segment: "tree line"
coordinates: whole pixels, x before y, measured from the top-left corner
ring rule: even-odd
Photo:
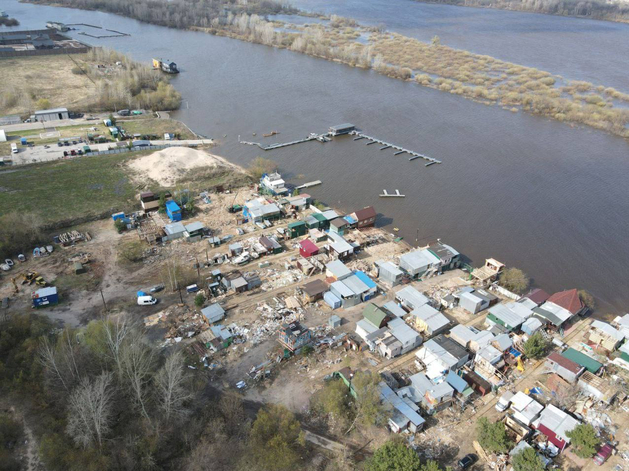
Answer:
[[[416,0],[428,3],[448,4],[452,5],[501,9],[522,11],[564,16],[584,17],[594,19],[621,22],[629,22],[629,5],[621,2],[609,3],[604,1],[592,0]]]
[[[160,351],[148,343],[142,327],[124,315],[96,320],[79,329],[60,329],[45,317],[34,314],[16,314],[3,319],[0,331],[0,391],[5,405],[21,412],[38,443],[38,454],[47,470],[141,470],[174,469],[190,471],[205,470],[287,470],[309,457],[298,419],[283,406],[270,406],[247,412],[240,395],[219,392],[211,387],[205,372],[190,370],[187,366],[190,360],[183,350]],[[3,412],[0,416],[0,457],[3,469],[20,469],[15,445],[24,435],[21,424]]]

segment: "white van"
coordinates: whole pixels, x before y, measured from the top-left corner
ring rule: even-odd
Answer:
[[[514,395],[511,391],[507,391],[500,397],[496,405],[495,404],[495,408],[498,412],[502,412],[509,408],[512,398],[513,400]]]
[[[152,296],[148,295],[146,296],[139,296],[137,299],[137,304],[140,305],[153,305],[157,304],[158,300]]]
[[[17,154],[19,151],[17,145],[14,143],[12,143],[11,146],[11,151],[13,154]]]

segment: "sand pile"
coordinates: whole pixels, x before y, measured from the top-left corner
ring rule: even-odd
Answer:
[[[235,171],[242,171],[240,167],[230,163],[223,158],[203,151],[184,147],[170,147],[146,156],[131,160],[129,166],[136,174],[139,179],[149,178],[166,187],[174,185],[177,181],[191,170],[195,169],[224,167],[233,169]]]

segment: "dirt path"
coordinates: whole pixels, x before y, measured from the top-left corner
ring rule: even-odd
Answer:
[[[23,420],[24,432],[26,439],[26,471],[38,471],[44,469],[39,457],[38,452],[38,445],[33,434],[31,429],[28,426]]]

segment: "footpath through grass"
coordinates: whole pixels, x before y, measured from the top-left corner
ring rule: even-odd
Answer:
[[[0,171],[0,206],[7,212],[30,212],[41,216],[44,222],[50,223],[100,215],[108,211],[123,211],[130,208],[134,199],[135,189],[129,179],[123,163],[127,160],[148,152],[129,154],[85,157],[64,161],[50,162],[12,168],[8,167]]]

